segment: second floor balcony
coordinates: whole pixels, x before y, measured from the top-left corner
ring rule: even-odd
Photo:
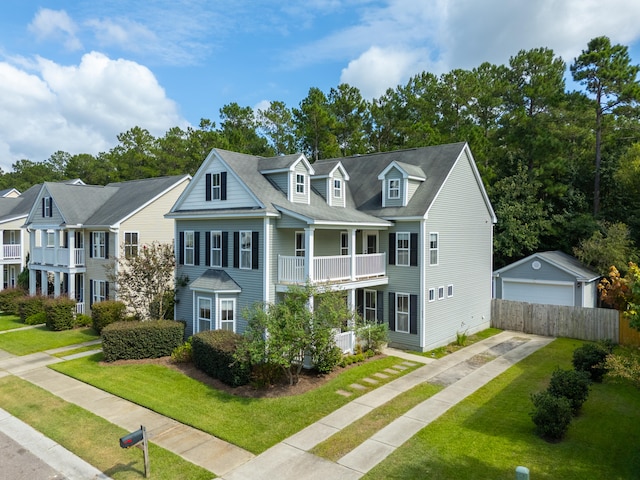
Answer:
[[[2,257],[0,260],[5,261],[18,261],[22,258],[23,254],[23,249],[21,244],[3,244],[1,249]]]
[[[306,257],[300,256],[278,256],[278,283],[287,284],[305,284],[308,278],[311,283],[331,283],[355,281],[386,276],[386,253],[375,253],[373,254],[356,254],[353,259],[348,255],[326,256],[316,256],[311,259],[311,264],[307,263]]]
[[[31,263],[41,265],[48,265],[64,267],[80,267],[85,266],[85,248],[66,248],[60,247],[56,248],[50,247],[34,247],[31,252]]]

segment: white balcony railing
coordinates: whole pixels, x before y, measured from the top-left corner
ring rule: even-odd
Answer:
[[[381,253],[356,255],[355,274],[351,275],[351,259],[349,255],[313,257],[313,269],[310,282],[338,282],[347,281],[353,278],[357,280],[368,277],[382,276],[386,275],[386,253]],[[278,255],[278,283],[285,283],[304,284],[307,280],[305,276],[305,257]]]
[[[5,244],[2,249],[3,259],[20,259],[22,256],[22,246],[19,244]]]
[[[31,257],[32,263],[40,265],[52,265],[66,267],[85,266],[85,252],[83,248],[77,248],[73,249],[65,248],[39,247],[32,248]]]

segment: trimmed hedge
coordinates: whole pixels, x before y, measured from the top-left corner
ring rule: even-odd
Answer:
[[[530,413],[533,421],[536,426],[536,432],[541,438],[551,441],[558,441],[562,439],[566,433],[570,425],[573,415],[570,402],[566,397],[557,397],[546,391],[531,395],[534,408]]]
[[[601,383],[604,376],[607,372],[605,364],[606,358],[612,351],[612,345],[605,343],[586,343],[574,350],[572,361],[575,370],[587,372],[593,382]]]
[[[57,297],[59,298],[50,299],[45,302],[44,305],[46,316],[46,324],[49,329],[55,331],[69,330],[75,328],[75,311],[76,301],[67,297]]]
[[[8,288],[0,291],[0,311],[6,314],[12,314],[16,315],[19,314],[19,302],[22,298],[26,296],[26,292],[22,289],[18,288]]]
[[[563,397],[569,400],[573,414],[577,414],[588,397],[591,380],[588,372],[575,370],[564,370],[557,367],[552,376],[547,391],[552,395],[558,397]]]
[[[25,325],[31,325],[29,326],[46,324],[47,318],[47,317],[45,312],[40,312],[26,318],[25,321]]]
[[[22,322],[26,324],[26,319],[31,316],[45,311],[44,304],[47,299],[48,298],[44,296],[37,295],[33,296],[27,296],[17,300],[18,306],[19,315]]]
[[[184,323],[167,320],[152,320],[150,321],[125,321],[112,323],[102,328],[102,348],[105,361],[110,362],[118,360],[157,358],[171,355],[174,350],[183,343],[184,329]]]
[[[125,320],[125,314],[126,306],[123,302],[112,300],[105,300],[105,301],[94,303],[91,308],[91,314],[94,330],[100,335],[102,331],[107,325]]]
[[[234,355],[244,338],[240,335],[228,330],[212,330],[198,333],[192,337],[192,353],[194,365],[210,376],[218,379],[224,383],[233,387],[248,384],[250,380],[251,370],[249,362],[240,362],[236,360]]]

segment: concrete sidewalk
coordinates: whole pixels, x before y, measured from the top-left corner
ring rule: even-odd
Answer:
[[[145,425],[151,441],[216,474],[224,480],[249,480],[270,479],[287,480],[340,478],[347,480],[360,478],[425,426],[514,364],[554,339],[506,331],[437,360],[394,350],[385,353],[403,358],[407,365],[426,364],[413,371],[363,395],[257,456],[214,437],[49,369],[46,365],[64,360],[51,356],[49,351],[17,358],[0,351],[0,375],[13,374],[47,390],[130,431]],[[419,384],[427,381],[444,385],[444,389],[395,420],[335,463],[309,453],[310,449],[373,410]]]

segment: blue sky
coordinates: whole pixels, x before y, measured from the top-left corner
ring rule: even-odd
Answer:
[[[172,126],[197,126],[202,117],[217,121],[219,108],[231,102],[260,109],[276,99],[296,108],[312,86],[327,91],[343,82],[358,87],[365,98],[372,99],[425,70],[440,74],[455,68],[471,69],[486,61],[503,65],[522,48],[550,47],[569,64],[594,36],[607,35],[614,42],[629,46],[633,63],[640,63],[640,3],[636,0],[418,0],[182,0],[3,0],[0,18],[0,167],[7,171],[17,159],[44,160],[59,149],[73,154],[106,152],[117,143],[116,135],[137,125],[160,137]]]

